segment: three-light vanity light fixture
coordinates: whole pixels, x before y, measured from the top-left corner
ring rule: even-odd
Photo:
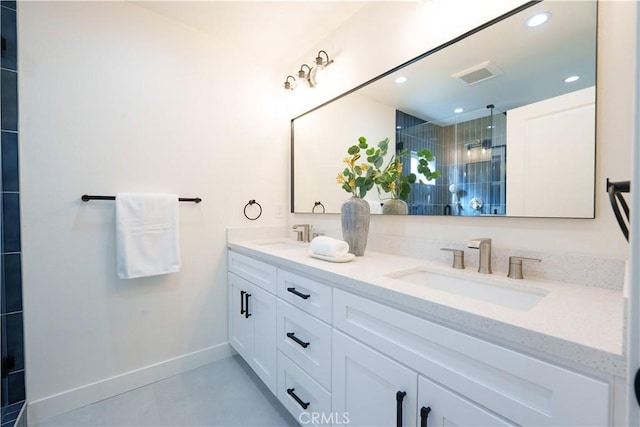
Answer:
[[[292,75],[288,75],[283,85],[286,90],[293,90],[300,84],[305,84],[311,88],[316,87],[318,83],[318,72],[322,70],[334,62],[324,50],[320,50],[314,61],[315,65],[312,67],[303,63],[297,73],[297,78]]]

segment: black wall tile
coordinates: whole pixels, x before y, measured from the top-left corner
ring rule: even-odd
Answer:
[[[0,67],[13,70],[17,70],[17,44],[16,21],[16,11],[1,6],[0,11],[0,18],[1,22],[0,31],[1,37],[4,39],[3,48],[0,54]]]
[[[21,403],[15,403],[2,408],[2,427],[7,423],[15,420],[19,414],[19,413],[22,408],[23,404]],[[10,425],[13,427],[13,424]]]
[[[1,316],[3,337],[2,342],[2,357],[12,357],[14,361],[13,366],[8,371],[1,373],[4,375],[19,371],[24,370],[24,350],[23,327],[23,313],[21,312]]]
[[[2,342],[1,349],[2,357],[10,356],[14,366],[4,366],[1,379],[2,395],[2,415],[7,415],[15,408],[15,415],[25,399],[24,347],[21,276],[21,258],[20,225],[18,135],[12,132],[18,132],[18,96],[16,11],[17,1],[0,1],[0,31],[5,49],[0,52],[0,125],[2,130],[0,151],[1,163],[2,199],[0,205],[0,242],[2,254],[0,259],[1,287],[0,328],[2,332]],[[7,420],[3,418],[1,422],[4,427]],[[12,425],[12,420],[5,425]]]
[[[17,73],[12,71],[2,70],[0,78],[1,90],[1,96],[0,100],[1,104],[1,126],[2,130],[18,131],[18,110],[17,77]]]
[[[1,256],[2,266],[2,292],[1,296],[2,300],[1,314],[5,314],[13,312],[22,311],[23,307],[22,302],[21,269],[21,255],[17,253],[15,254],[6,254]]]
[[[13,252],[20,252],[21,248],[20,221],[19,195],[15,193],[4,193],[2,196],[2,253]]]
[[[2,175],[2,191],[6,191],[15,192],[19,191],[19,175],[18,140],[18,136],[16,133],[6,132],[1,132],[1,139]]]
[[[23,401],[25,400],[25,386],[24,371],[13,373],[8,375],[8,390],[7,403],[11,404]]]

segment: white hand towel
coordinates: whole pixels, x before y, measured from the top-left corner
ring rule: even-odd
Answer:
[[[181,266],[178,235],[178,196],[173,194],[131,193],[117,193],[116,198],[116,231],[117,269],[118,277],[126,279],[178,272]]]
[[[325,236],[318,236],[311,241],[310,248],[313,253],[320,255],[339,258],[347,255],[349,248],[348,243],[344,241]]]

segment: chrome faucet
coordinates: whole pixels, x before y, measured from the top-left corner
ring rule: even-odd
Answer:
[[[479,267],[478,272],[484,274],[492,274],[491,263],[491,246],[492,242],[490,238],[479,238],[468,241],[468,248],[479,249],[480,253],[479,258]]]
[[[311,242],[312,230],[313,226],[310,224],[296,224],[292,226],[293,230],[295,230],[297,234],[297,241],[304,242]],[[298,230],[298,228],[302,228],[302,230]]]

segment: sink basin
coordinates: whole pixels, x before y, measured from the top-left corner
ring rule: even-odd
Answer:
[[[270,242],[264,242],[256,243],[260,246],[264,246],[271,249],[282,250],[297,249],[307,246],[303,243],[299,243],[290,241],[274,241]]]
[[[491,303],[514,309],[526,311],[532,308],[548,294],[546,290],[525,285],[492,283],[481,279],[456,277],[439,273],[424,269],[413,269],[389,274],[387,277],[406,282],[425,286],[429,288],[448,293]]]

